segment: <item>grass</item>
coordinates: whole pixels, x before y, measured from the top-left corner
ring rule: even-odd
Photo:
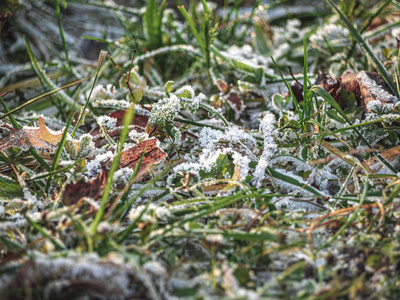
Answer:
[[[258,2],[243,14],[241,1],[218,8],[205,1],[192,1],[186,7],[177,1],[175,10],[171,11],[167,2],[147,1],[144,8],[119,6],[109,3],[54,0],[53,28],[59,35],[57,54],[51,61],[44,61],[46,47],[38,47],[37,31],[19,31],[20,18],[9,19],[16,27],[9,34],[25,39],[24,58],[17,57],[12,39],[5,39],[7,61],[20,64],[0,80],[2,92],[18,87],[18,92],[3,93],[0,98],[3,109],[0,116],[0,296],[5,299],[57,299],[86,297],[90,299],[171,299],[176,298],[199,299],[227,298],[242,299],[334,299],[339,298],[398,299],[400,295],[399,255],[400,133],[398,105],[375,106],[368,114],[352,92],[343,92],[338,102],[333,92],[314,83],[318,71],[338,78],[344,70],[378,72],[393,95],[399,95],[399,51],[395,36],[398,29],[399,6],[389,1],[377,1],[374,5],[353,1],[330,1],[314,12],[305,14],[284,0],[268,6]],[[66,25],[65,4],[108,10],[120,24],[125,36],[118,39],[87,37],[91,41],[104,42],[97,64],[84,62],[76,52]],[[53,147],[24,147],[24,142],[51,141],[52,137],[32,133],[40,116],[52,130],[65,130]],[[291,14],[276,19],[266,18],[265,11],[279,7]],[[368,28],[381,16],[380,36]],[[151,138],[158,139],[154,148],[139,148]],[[40,7],[40,1],[32,1],[32,11]],[[138,153],[128,153],[134,144]],[[12,141],[6,135],[21,137]],[[19,11],[28,9],[22,3]]]

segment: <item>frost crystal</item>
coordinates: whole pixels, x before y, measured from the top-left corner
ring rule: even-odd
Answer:
[[[224,238],[222,234],[210,234],[205,237],[205,240],[210,243],[217,244],[223,244],[224,240]]]
[[[121,184],[120,185],[124,186],[128,184],[131,177],[133,173],[133,171],[131,168],[125,167],[127,168],[122,168],[118,170],[114,173],[113,179],[115,184],[117,185]]]
[[[159,219],[164,220],[165,220],[171,217],[171,213],[169,209],[165,207],[161,206],[156,206],[156,205],[152,203],[147,206],[147,210],[143,214],[141,218],[142,221],[151,221],[149,222],[155,221],[154,216]],[[141,205],[135,208],[132,208],[128,216],[128,219],[135,221],[142,213],[146,208],[146,205]]]
[[[99,85],[94,88],[92,92],[92,99],[96,99],[100,98],[101,99],[108,100],[113,98],[115,92],[115,88],[110,84],[108,84],[105,89],[103,85]]]
[[[260,130],[263,134],[264,138],[264,148],[258,164],[255,169],[254,173],[254,177],[256,180],[257,187],[261,185],[261,181],[265,178],[265,169],[267,168],[269,161],[274,154],[277,150],[277,146],[273,138],[275,134],[275,127],[274,129],[275,118],[272,113],[266,113],[260,124]]]
[[[254,157],[253,151],[256,149],[256,141],[253,136],[252,136],[236,126],[232,126],[225,131],[216,130],[206,127],[201,130],[199,134],[199,145],[193,150],[196,152],[201,151],[197,158],[192,158],[191,156],[187,156],[188,162],[181,164],[174,168],[174,173],[167,178],[168,186],[171,186],[172,180],[177,173],[182,172],[189,172],[197,177],[199,177],[201,171],[203,171],[207,173],[212,171],[213,167],[215,167],[218,157],[222,154],[232,154],[233,162],[238,165],[240,172],[240,177],[244,180],[248,174],[249,170],[249,165],[250,160],[249,156]]]
[[[169,98],[164,98],[154,104],[150,115],[149,122],[152,127],[155,123],[161,128],[165,127],[167,124],[172,123],[173,120],[177,115],[180,109],[180,102],[177,96],[172,93]]]
[[[87,170],[88,170],[86,174],[88,177],[92,177],[96,176],[102,172],[102,164],[105,163],[113,158],[115,154],[110,151],[109,151],[104,154],[103,154],[96,156],[96,158],[87,163]]]
[[[117,120],[118,119],[107,116],[101,116],[97,118],[97,122],[100,126],[105,127],[108,129],[112,129],[115,128],[117,121]]]

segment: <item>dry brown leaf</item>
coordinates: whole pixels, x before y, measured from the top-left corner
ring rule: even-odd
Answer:
[[[108,136],[113,137],[119,136],[121,129],[123,118],[126,111],[124,110],[120,110],[109,114],[109,117],[113,118],[117,120],[115,129],[108,130]],[[143,114],[136,113],[132,122],[131,125],[135,126],[135,130],[138,132],[145,132],[145,129],[148,122],[148,116]],[[98,126],[89,133],[93,136],[93,140],[98,148],[108,142],[103,135],[99,126]]]
[[[392,95],[390,90],[383,78],[377,73],[371,72],[365,72],[365,71],[353,73],[345,71],[341,77],[341,88],[350,91],[354,94],[358,104],[362,107],[364,111],[368,113],[370,111],[366,108],[369,102],[375,100],[379,100],[383,106],[385,103],[392,103],[394,96]]]
[[[107,171],[104,166],[102,172],[96,177],[88,181],[86,181],[84,177],[75,183],[71,183],[67,184],[63,193],[61,199],[64,204],[68,206],[73,205],[79,202],[83,197],[87,197],[92,198],[96,200],[100,198],[104,190],[106,184],[107,176]]]
[[[400,154],[400,145],[395,147],[394,147],[381,153],[382,156],[390,163],[394,162],[395,160],[399,158]],[[366,162],[370,168],[376,172],[377,172],[383,167],[383,163],[375,156],[367,160]]]
[[[136,181],[138,180],[146,174],[149,170],[151,166],[165,158],[166,153],[156,146],[157,139],[153,138],[148,140],[143,141],[125,150],[121,154],[119,168],[129,167],[134,170],[144,151],[145,155],[139,168]]]
[[[49,130],[46,126],[42,118],[40,116],[38,120],[39,124],[39,128],[31,127],[25,127],[18,130],[5,137],[0,140],[0,151],[5,151],[10,149],[14,147],[17,147],[26,152],[30,147],[34,147],[34,146],[48,149],[55,150],[59,141],[61,140],[63,133],[55,133]]]

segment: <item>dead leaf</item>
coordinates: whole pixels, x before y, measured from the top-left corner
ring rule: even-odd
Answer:
[[[124,110],[120,110],[109,114],[109,117],[113,118],[117,120],[115,129],[108,130],[108,135],[111,137],[115,137],[120,134],[123,118],[126,111]],[[145,132],[145,129],[148,122],[149,117],[148,115],[136,113],[132,122],[131,125],[135,126],[135,130],[138,132]],[[92,130],[91,134],[95,143],[97,147],[99,147],[107,143],[107,141],[104,137],[101,131],[99,126]]]
[[[390,163],[392,163],[396,161],[396,159],[399,159],[400,155],[400,145],[399,145],[383,152],[380,154]],[[366,162],[370,168],[376,172],[377,172],[383,167],[383,163],[375,156],[367,160]]]
[[[55,150],[59,141],[61,140],[63,133],[55,133],[49,130],[46,126],[42,118],[40,116],[38,120],[39,124],[39,128],[25,127],[22,128],[1,139],[0,144],[0,151],[5,151],[10,149],[14,147],[17,147],[26,152],[30,147],[39,147],[52,150]]]
[[[134,170],[144,151],[145,155],[139,168],[136,181],[138,180],[146,174],[149,170],[151,166],[165,158],[166,153],[156,146],[157,139],[153,138],[148,140],[143,141],[125,150],[121,154],[119,168],[128,167]]]
[[[330,93],[329,94],[335,99],[335,101],[339,103],[340,98],[341,86],[341,78],[338,79],[340,80],[335,80],[328,75],[321,73],[319,73],[316,78],[315,84],[320,86]]]
[[[370,72],[365,72],[365,71],[353,73],[347,71],[342,74],[341,80],[341,87],[349,91],[353,92],[356,98],[358,104],[362,107],[364,111],[368,113],[370,112],[367,108],[368,102],[375,100],[379,100],[383,106],[385,103],[392,103],[394,98],[389,88],[384,80],[378,73]]]
[[[88,181],[86,181],[84,177],[75,183],[71,183],[67,184],[63,193],[61,199],[64,204],[68,206],[73,205],[79,202],[83,197],[87,197],[92,198],[96,200],[102,196],[106,184],[107,176],[107,170],[104,166],[102,172],[96,177]]]

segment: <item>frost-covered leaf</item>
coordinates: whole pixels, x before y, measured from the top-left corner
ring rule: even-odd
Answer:
[[[173,88],[174,81],[169,81],[164,85],[164,89],[167,95],[172,92]]]
[[[99,175],[92,179],[88,181],[84,177],[75,183],[71,183],[67,184],[61,198],[63,203],[66,205],[72,205],[78,203],[81,198],[85,197],[92,198],[96,200],[100,198],[103,193],[105,187],[107,176],[107,171],[105,167],[103,167],[102,171]]]
[[[40,116],[38,120],[39,124],[39,128],[31,127],[24,127],[0,140],[0,151],[5,151],[10,149],[14,147],[17,147],[26,152],[30,147],[39,147],[52,150],[55,150],[58,143],[61,140],[63,133],[53,131],[48,129],[45,124],[42,118]]]
[[[139,143],[134,146],[124,150],[121,155],[120,161],[119,168],[123,168],[127,167],[132,169],[136,169],[135,168],[144,151],[145,155],[139,168],[139,170],[136,181],[143,176],[148,172],[151,166],[159,162],[166,157],[166,153],[161,150],[157,145],[157,139],[153,138],[153,139],[146,140]]]

